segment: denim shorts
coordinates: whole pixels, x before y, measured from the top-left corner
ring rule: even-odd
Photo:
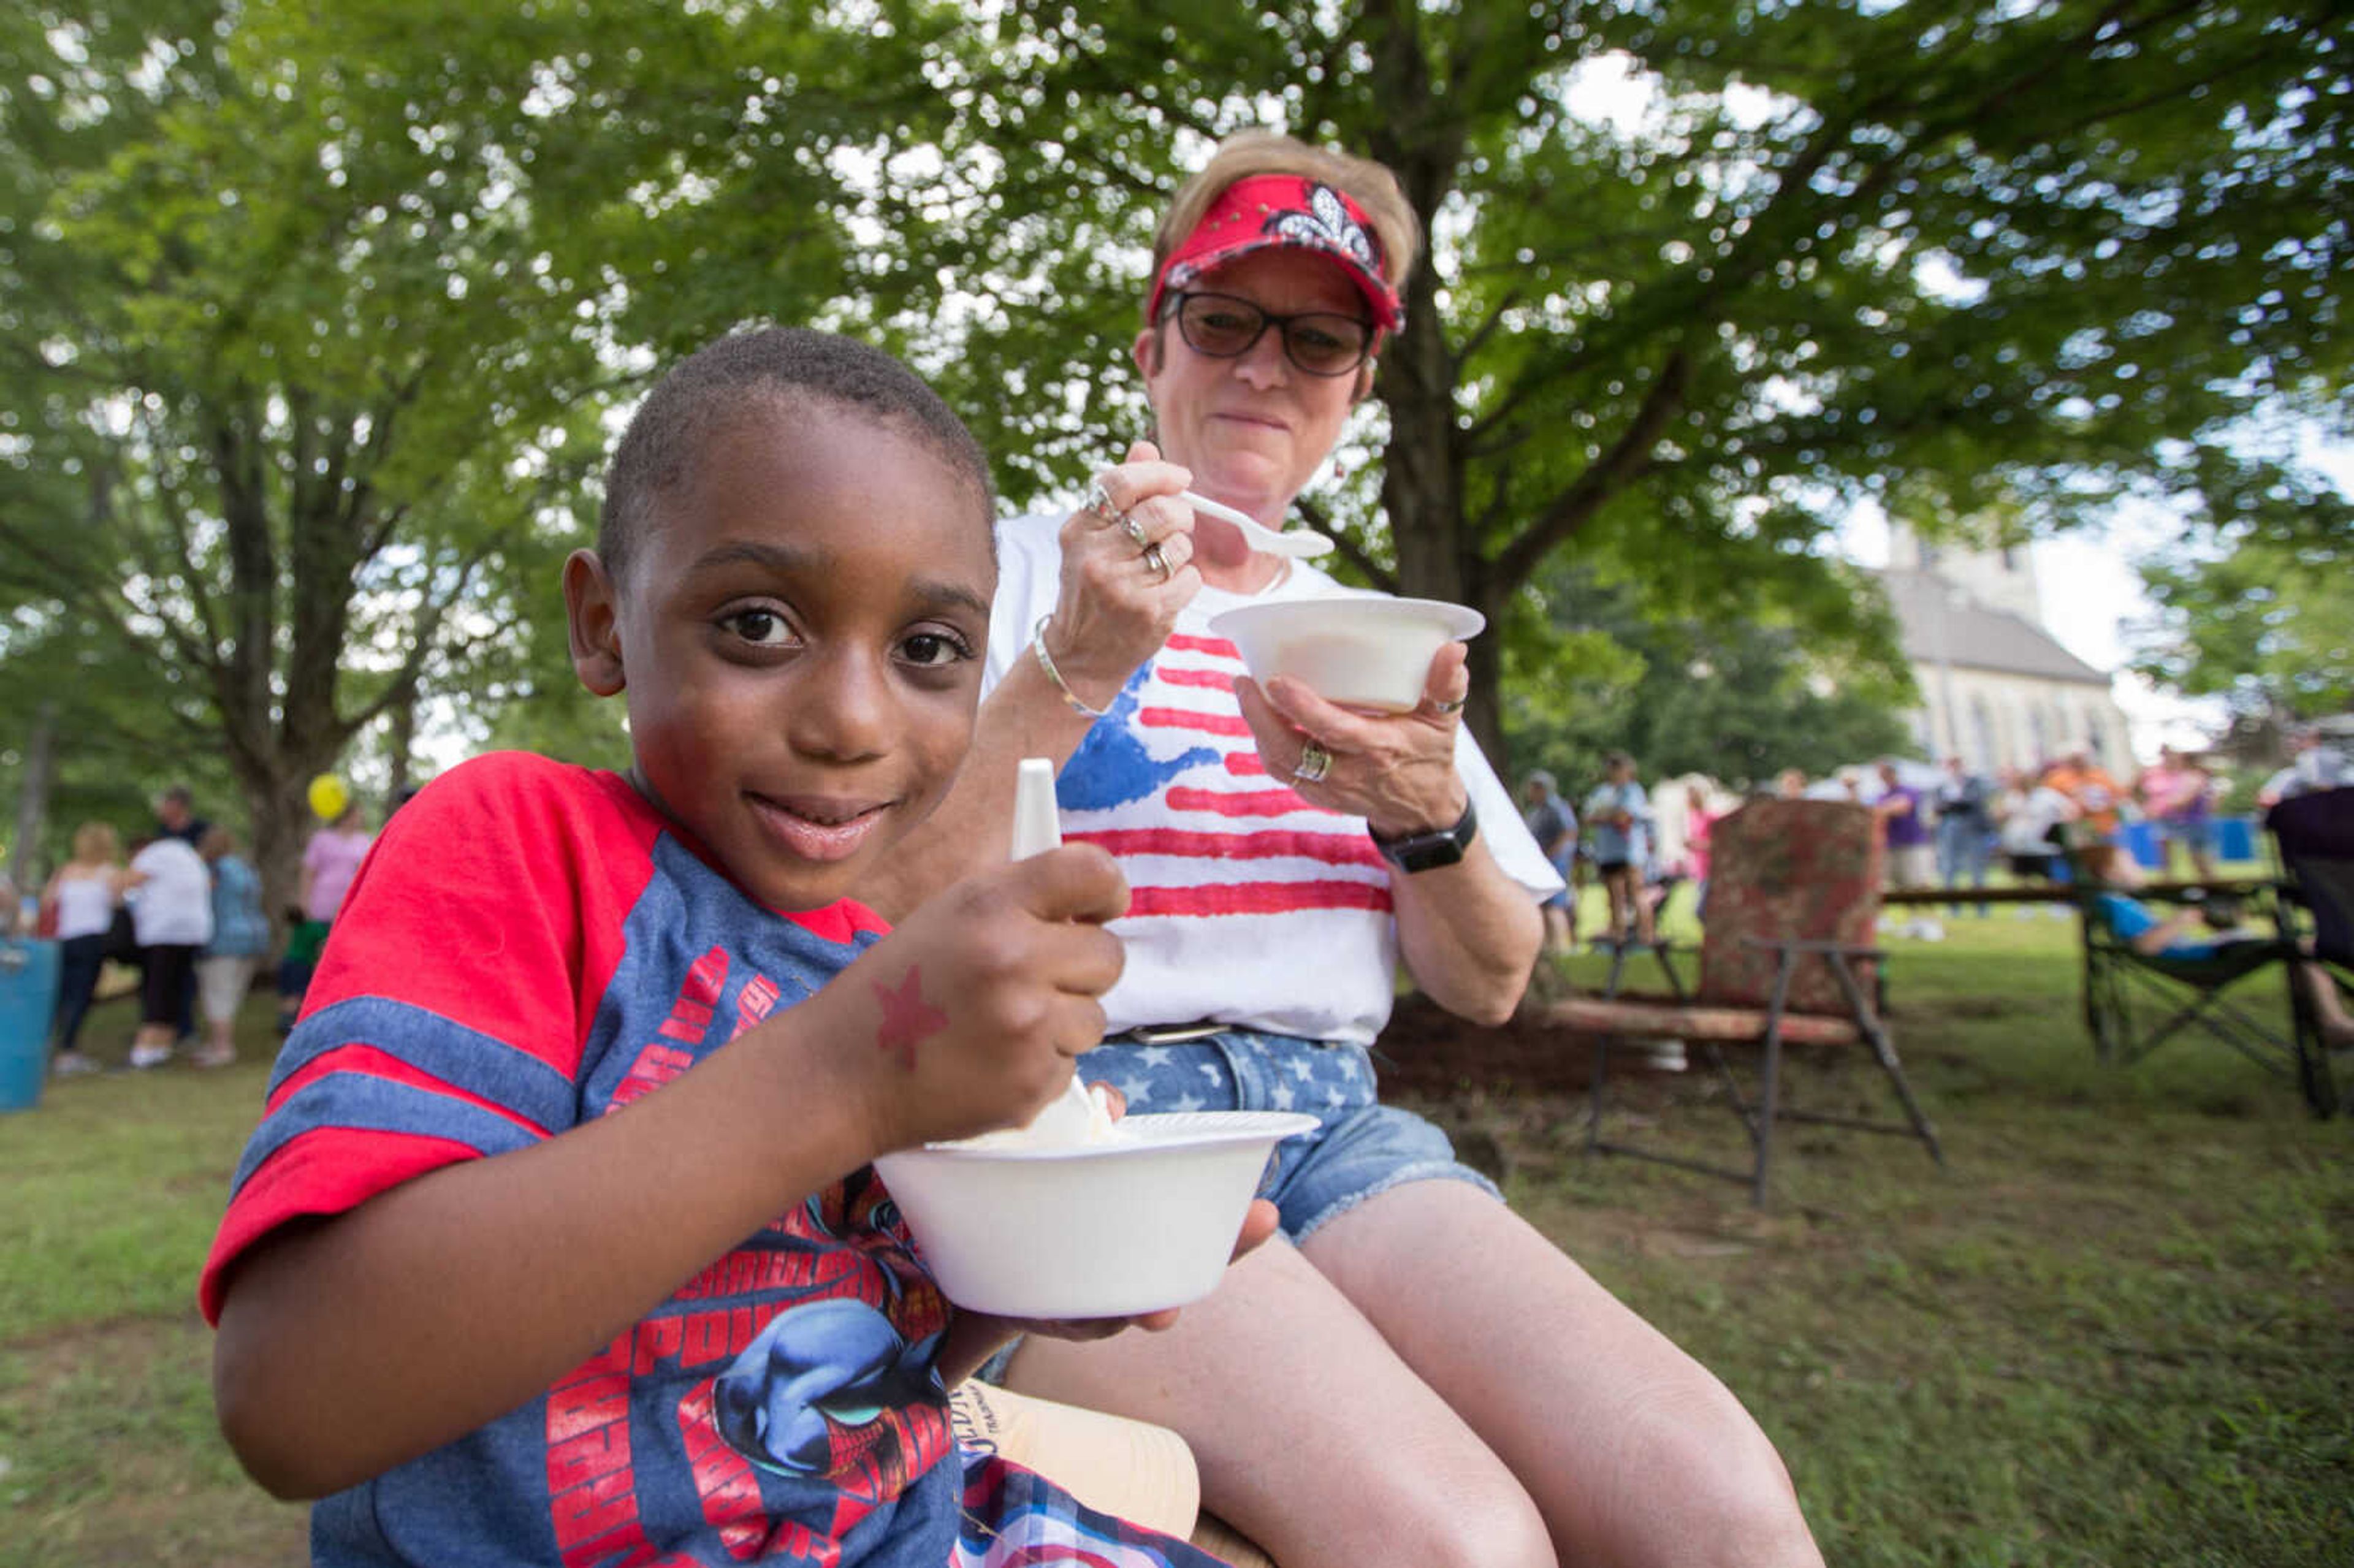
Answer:
[[[1500,1200],[1500,1192],[1486,1176],[1458,1161],[1445,1132],[1417,1115],[1377,1103],[1375,1073],[1366,1048],[1237,1029],[1172,1045],[1109,1043],[1080,1056],[1076,1068],[1083,1082],[1108,1082],[1125,1095],[1130,1114],[1213,1110],[1288,1111],[1316,1116],[1320,1127],[1278,1144],[1260,1192],[1278,1207],[1282,1234],[1297,1245],[1328,1221],[1371,1197],[1406,1182],[1440,1179],[1467,1182]]]

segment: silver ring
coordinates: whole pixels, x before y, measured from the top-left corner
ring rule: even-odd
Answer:
[[[1091,480],[1081,503],[1081,510],[1107,524],[1121,521],[1126,516],[1115,507],[1108,492],[1100,479]]]
[[[1122,528],[1140,550],[1151,547],[1151,543],[1142,524],[1131,514],[1123,514],[1119,520]]]
[[[1293,773],[1296,782],[1320,783],[1329,775],[1333,760],[1332,754],[1311,737],[1305,742]]]
[[[1146,547],[1143,553],[1142,559],[1162,582],[1168,581],[1173,574],[1173,570],[1160,545],[1154,544]]]
[[[1448,715],[1460,712],[1466,705],[1467,698],[1437,700],[1433,704],[1434,711],[1440,715]]]

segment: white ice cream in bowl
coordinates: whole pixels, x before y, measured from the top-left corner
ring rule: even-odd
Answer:
[[[1113,1117],[1107,1096],[1079,1087],[1076,1078],[1025,1127],[882,1155],[875,1164],[905,1217],[928,1267],[951,1302],[970,1309],[1036,1319],[1126,1316],[1182,1306],[1211,1293],[1220,1277],[1277,1142],[1316,1127],[1314,1118],[1283,1113],[1203,1112]],[[1054,825],[1051,763],[1026,758],[1016,809],[1016,859],[1060,841]]]

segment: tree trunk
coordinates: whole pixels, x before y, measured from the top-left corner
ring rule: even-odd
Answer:
[[[395,703],[387,712],[388,730],[387,745],[390,762],[390,772],[385,809],[387,812],[401,800],[409,786],[417,714],[417,699],[413,686],[405,699]]]
[[[323,758],[312,763],[281,767],[273,774],[244,779],[253,827],[253,863],[261,880],[266,910],[275,929],[284,930],[286,912],[294,905],[299,892],[301,858],[314,821],[307,801],[307,781],[333,759]]]
[[[56,704],[46,700],[40,705],[27,745],[16,820],[16,832],[8,874],[20,894],[38,888],[44,868],[37,857],[37,848],[45,817],[54,757]],[[0,932],[15,929],[17,909],[0,910]]]

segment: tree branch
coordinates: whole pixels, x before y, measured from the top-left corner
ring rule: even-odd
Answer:
[[[1681,411],[1692,362],[1685,345],[1679,344],[1668,355],[1637,414],[1615,443],[1553,501],[1535,523],[1512,541],[1497,561],[1498,580],[1514,584],[1524,581],[1543,557],[1571,535],[1608,498],[1625,487],[1651,456],[1651,450],[1670,422]]]

